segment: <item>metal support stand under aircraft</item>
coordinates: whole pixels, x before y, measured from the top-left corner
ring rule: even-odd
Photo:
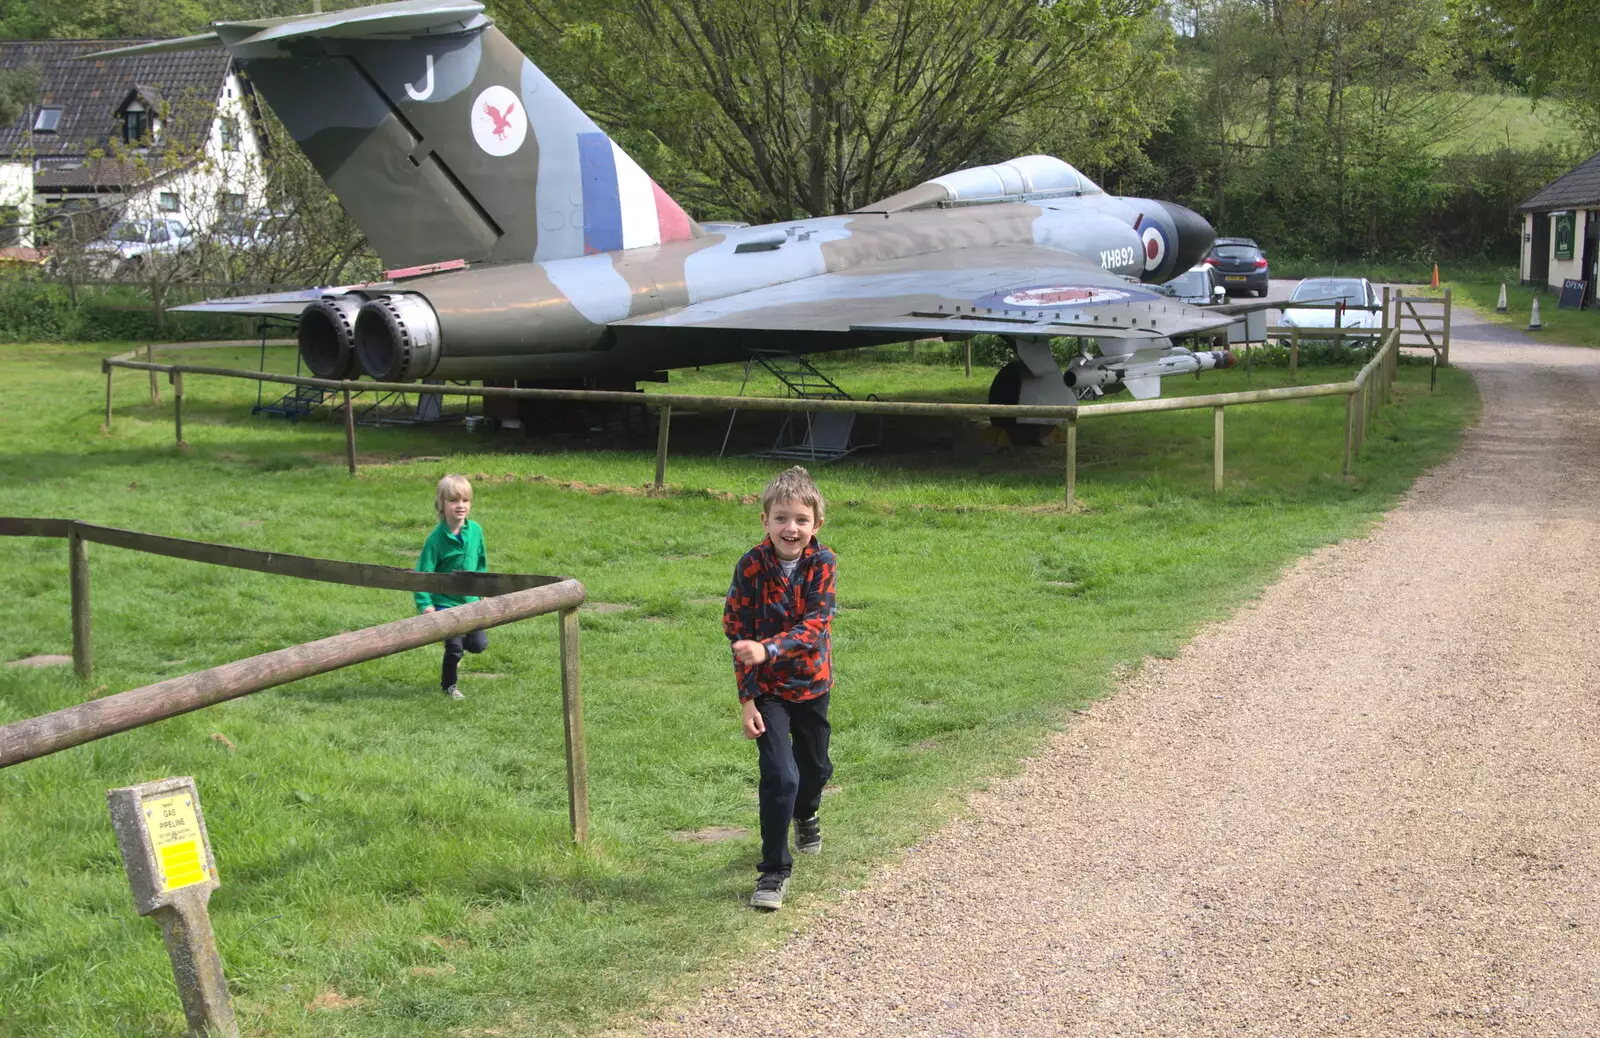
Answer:
[[[858,415],[830,412],[806,412],[799,415],[785,415],[772,447],[755,456],[820,463],[836,460],[856,450],[877,445],[855,441],[854,436]],[[785,389],[786,395],[802,399],[849,400],[854,398],[834,381],[814,366],[806,356],[775,351],[750,350],[738,395],[743,397],[755,364],[765,368]],[[730,415],[719,456],[724,456],[738,412],[734,410]],[[867,399],[876,400],[870,393]]]

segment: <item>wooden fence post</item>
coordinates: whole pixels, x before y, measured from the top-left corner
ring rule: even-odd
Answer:
[[[1291,341],[1289,363],[1289,376],[1291,380],[1296,379],[1299,354],[1299,343],[1300,335],[1298,326],[1291,329]]]
[[[965,376],[970,378],[972,373],[972,350],[971,339],[969,338],[964,341],[964,358]]]
[[[1382,304],[1381,327],[1386,334],[1390,326],[1390,315],[1389,311],[1390,301],[1390,286],[1385,285],[1382,291]]]
[[[105,417],[103,429],[107,432],[111,430],[112,414],[112,389],[113,369],[105,365],[106,383],[105,406]]]
[[[1075,495],[1077,459],[1077,417],[1071,417],[1066,420],[1066,459],[1065,506],[1070,511],[1075,508]]]
[[[1443,355],[1441,361],[1445,366],[1449,366],[1449,361],[1451,334],[1452,293],[1450,288],[1446,288],[1444,293],[1443,314]]]
[[[349,388],[343,388],[343,397],[344,419],[348,473],[352,476],[357,475],[357,468],[355,434],[355,427],[351,395]]]
[[[183,437],[182,416],[183,391],[182,372],[175,371],[170,373],[170,377],[174,390],[174,412],[176,445],[180,450],[187,447]]]
[[[1214,491],[1222,490],[1224,482],[1224,406],[1215,406],[1214,411]]]
[[[1385,378],[1385,403],[1393,403],[1394,394],[1398,371],[1397,363],[1398,357],[1398,343],[1388,344],[1388,355],[1384,366]]]
[[[660,406],[658,418],[658,438],[655,474],[655,488],[659,490],[663,489],[666,470],[670,427],[672,408],[670,404]]]
[[[1343,472],[1347,477],[1353,473],[1354,421],[1354,403],[1355,391],[1346,395],[1345,414],[1345,426]]]
[[[1365,435],[1370,423],[1370,386],[1364,382],[1362,386],[1359,404],[1359,418],[1357,434],[1357,447],[1358,457],[1364,445]]]
[[[156,373],[152,368],[149,372],[150,396],[152,404],[158,404],[161,402],[157,382]],[[154,349],[153,344],[147,344],[146,357],[146,362],[153,365],[155,363],[154,358]]]
[[[573,842],[585,847],[588,839],[587,773],[580,686],[579,618],[576,608],[560,610],[560,657],[569,796],[569,813]]]
[[[70,595],[74,669],[80,678],[89,679],[92,674],[92,650],[90,596],[90,580],[87,553],[87,543],[80,535],[74,523],[68,530]]]

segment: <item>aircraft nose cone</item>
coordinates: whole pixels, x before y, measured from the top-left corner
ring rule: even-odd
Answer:
[[[1173,222],[1177,235],[1173,273],[1177,274],[1189,269],[1201,260],[1210,249],[1216,238],[1215,230],[1208,221],[1192,210],[1174,203],[1162,202],[1161,204]]]

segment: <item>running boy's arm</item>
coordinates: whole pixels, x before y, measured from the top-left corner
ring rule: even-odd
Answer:
[[[746,560],[741,559],[734,572],[733,579],[725,604],[723,621],[724,631],[731,643],[754,638],[754,632],[748,621],[757,602],[759,589],[753,575],[745,576]],[[760,692],[755,666],[742,663],[735,657],[734,662],[735,675],[741,701],[752,701]]]
[[[419,572],[427,573],[436,571],[438,559],[434,538],[430,535],[424,544],[415,568]],[[418,591],[413,594],[418,612],[426,612],[434,607],[431,594],[425,591]]]
[[[804,602],[805,611],[800,621],[789,629],[762,642],[769,660],[782,655],[815,651],[831,626],[831,620],[836,610],[835,593],[836,563],[831,553],[826,553],[824,558],[818,559],[812,567]]]

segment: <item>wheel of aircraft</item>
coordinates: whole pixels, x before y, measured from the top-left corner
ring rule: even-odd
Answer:
[[[1026,369],[1021,361],[1014,359],[1000,369],[992,381],[987,400],[992,404],[1014,405],[1019,403],[1021,386]],[[1012,446],[1039,446],[1053,427],[1052,425],[1021,423],[1015,418],[995,417],[991,419],[992,426],[1003,430]]]

